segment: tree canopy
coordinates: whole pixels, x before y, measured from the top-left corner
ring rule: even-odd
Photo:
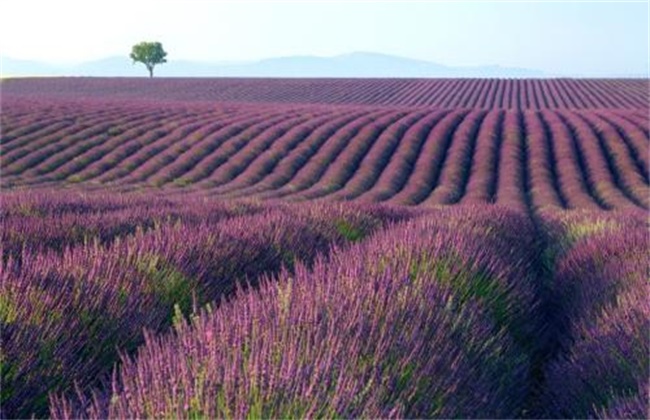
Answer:
[[[165,63],[167,62],[166,58],[167,54],[164,50],[160,42],[141,42],[133,46],[130,56],[134,63],[139,62],[144,64],[149,72],[150,77],[153,77],[153,72],[155,65]]]

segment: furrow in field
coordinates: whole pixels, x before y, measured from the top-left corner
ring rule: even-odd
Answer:
[[[559,106],[559,105],[548,84],[549,83],[544,83],[540,81],[541,88],[543,93],[543,95],[545,102],[548,106],[546,109],[552,110],[556,110]]]
[[[398,92],[400,92],[404,87],[406,81],[400,80],[392,80],[387,83],[384,89],[373,89],[373,99],[369,102],[373,105],[377,105],[381,106],[390,105],[388,106],[396,105],[394,98]]]
[[[585,168],[584,158],[571,130],[559,116],[557,111],[544,111],[539,114],[551,133],[553,145],[555,151],[557,172],[560,186],[565,195],[569,208],[596,209],[609,209],[609,207],[595,192]]]
[[[346,139],[344,148],[341,150],[326,163],[326,167],[316,171],[311,175],[317,175],[318,179],[307,188],[293,195],[293,199],[312,199],[322,197],[340,189],[353,175],[359,164],[365,155],[380,135],[399,119],[408,114],[408,111],[394,111],[389,114],[365,126],[353,136]]]
[[[14,137],[4,132],[4,124],[0,122],[0,126],[3,126],[2,136],[0,139],[0,160],[1,158],[4,166],[28,154],[30,150],[30,146],[34,147],[36,141],[56,135],[60,135],[72,126],[76,126],[75,122],[69,121],[55,121],[50,123],[36,124],[32,125],[28,124],[24,126],[26,134],[24,135],[18,134]],[[19,132],[22,130],[13,130]]]
[[[487,111],[479,110],[475,110],[467,114],[456,130],[450,144],[446,161],[440,172],[439,179],[432,192],[420,203],[424,205],[432,205],[447,204],[457,201],[462,195],[462,187],[466,182],[467,176],[471,163],[474,145],[479,130]]]
[[[220,145],[222,141],[244,130],[255,123],[265,120],[270,115],[253,111],[236,114],[218,122],[210,131],[187,137],[186,142],[176,147],[170,148],[170,144],[166,142],[158,142],[141,151],[130,160],[134,170],[127,174],[121,182],[129,183],[138,182],[147,182],[157,174],[161,177],[167,176],[174,179],[177,171],[191,168]],[[163,181],[160,177],[157,181],[162,185]]]
[[[415,80],[411,80],[406,82],[404,88],[398,92],[393,96],[392,100],[395,105],[403,106],[414,105],[419,105],[415,98],[419,97],[421,93],[426,91],[431,88],[432,84],[425,80],[419,79]]]
[[[469,172],[465,193],[459,202],[461,204],[485,204],[490,202],[495,194],[498,181],[499,154],[500,146],[502,139],[502,132],[504,112],[500,110],[493,110],[487,115],[477,134],[475,150],[475,156]]]
[[[441,169],[445,162],[447,155],[449,146],[456,130],[468,112],[467,110],[455,110],[447,115],[436,124],[429,134],[416,161],[411,175],[401,190],[390,199],[390,202],[400,204],[418,204],[425,199],[437,184]]]
[[[261,147],[253,150],[245,150],[241,157],[241,165],[230,171],[232,177],[229,181],[214,188],[213,193],[225,193],[255,185],[275,170],[280,161],[293,150],[313,132],[323,125],[342,115],[338,112],[308,119],[283,130],[279,137],[265,140]]]
[[[569,208],[569,204],[561,184],[555,147],[550,129],[545,121],[541,116],[539,111],[525,113],[525,123],[529,134],[527,141],[530,154],[531,194],[533,205],[537,211],[548,206],[552,207]]]
[[[468,107],[480,109],[483,108],[481,104],[482,103],[482,99],[489,89],[490,81],[489,79],[478,79],[478,83],[476,87],[472,91],[472,95],[468,98],[466,106]]]
[[[304,124],[310,124],[317,120],[323,119],[328,117],[329,113],[310,114],[298,113],[297,115],[271,126],[252,138],[228,157],[228,159],[218,166],[205,177],[198,180],[200,186],[211,189],[214,192],[216,188],[229,183],[247,169],[251,163],[272,146],[274,142],[286,135],[285,134],[298,127],[304,127]]]
[[[621,123],[623,127],[631,126],[643,134],[634,140],[639,145],[647,146],[650,141],[650,119],[648,115],[641,115],[636,112],[624,110],[623,111],[617,110],[595,110],[595,112],[603,116],[603,118],[611,119],[611,123],[618,125]]]
[[[123,162],[131,156],[132,156],[144,147],[159,140],[160,142],[176,148],[189,147],[186,145],[188,137],[194,136],[207,130],[214,129],[213,121],[219,118],[219,114],[209,114],[176,122],[173,129],[166,135],[163,135],[164,131],[149,133],[139,136],[133,136],[126,142],[119,144],[106,144],[109,146],[108,151],[102,158],[74,175],[88,180],[100,177],[108,177],[112,170],[116,170],[117,174],[126,174],[128,170]]]
[[[636,206],[647,210],[650,190],[643,187],[640,178],[631,178],[626,175],[635,167],[630,160],[623,161],[619,158],[619,154],[624,151],[619,138],[611,138],[612,131],[607,132],[607,136],[600,128],[598,123],[588,117],[587,113],[576,113],[575,118],[584,133],[584,139],[593,151],[595,162],[605,181],[601,182],[617,192],[613,193],[617,196],[621,195]],[[628,203],[623,202],[621,208],[630,207]]]
[[[619,108],[619,104],[604,90],[601,85],[598,81],[593,80],[591,81],[586,81],[582,85],[585,89],[589,91],[596,99],[595,108],[610,109],[615,109]]]
[[[392,125],[381,134],[361,161],[352,176],[341,189],[328,196],[328,199],[339,200],[349,200],[357,197],[370,189],[374,186],[385,167],[389,164],[397,148],[403,140],[408,129],[422,119],[427,115],[426,111],[412,112]]]
[[[13,121],[12,123],[8,123],[4,117],[0,122],[0,127],[2,127],[0,141],[0,158],[7,161],[6,157],[9,153],[17,149],[24,153],[22,156],[28,152],[21,149],[28,144],[52,134],[62,131],[76,124],[76,121],[59,117],[45,119],[37,119],[36,121],[20,122]],[[12,130],[8,130],[9,124],[15,124],[16,127]]]
[[[235,125],[258,113],[252,112],[243,112],[233,115],[214,115],[211,123],[205,124],[191,133],[186,135],[178,142],[167,141],[169,137],[173,138],[180,137],[176,126],[168,135],[146,143],[141,149],[126,158],[120,167],[114,171],[110,171],[102,177],[113,182],[128,183],[141,182],[149,176],[172,162],[179,156],[198,144],[205,144],[214,135],[228,129],[231,125]]]
[[[447,108],[453,100],[455,96],[457,91],[462,87],[463,83],[463,79],[451,79],[451,83],[450,83],[441,91],[441,95],[436,101],[435,105],[443,108]]]
[[[458,108],[465,107],[464,103],[467,94],[468,96],[471,92],[473,87],[473,80],[469,79],[470,80],[463,80],[458,88],[454,92],[450,99],[450,101],[447,107]]]
[[[576,94],[572,88],[571,81],[567,79],[561,78],[553,80],[556,86],[558,91],[562,94],[562,99],[568,109],[579,109],[583,108],[581,101],[576,96]]]
[[[57,111],[45,109],[41,107],[37,108],[30,108],[25,115],[19,116],[13,116],[7,112],[6,107],[0,114],[0,120],[2,128],[2,141],[3,149],[0,153],[4,154],[25,144],[32,142],[36,139],[41,138],[52,132],[55,125],[63,124],[67,127],[92,118],[101,118],[112,114],[117,115],[119,111],[113,110],[82,110],[84,111],[75,110],[76,116],[72,117],[63,110]]]
[[[448,95],[451,95],[458,83],[455,79],[444,79],[438,86],[435,92],[435,96],[432,95],[430,100],[426,101],[426,97],[423,98],[424,103],[431,106],[442,107]]]
[[[607,110],[603,112],[610,112],[617,113],[620,117],[628,120],[632,123],[636,125],[639,129],[646,133],[646,137],[650,137],[650,118],[647,109],[633,110]]]
[[[541,88],[539,80],[534,79],[528,81],[529,84],[530,94],[532,97],[533,109],[538,110],[536,109],[548,108],[548,105],[544,96],[542,88]]]
[[[515,108],[515,102],[513,99],[513,81],[510,79],[505,79],[504,82],[504,90],[503,94],[504,100],[504,108],[508,109],[512,109]]]
[[[522,159],[524,153],[523,144],[523,125],[521,124],[519,111],[506,111],[505,113],[502,131],[502,139],[499,151],[499,157],[497,169],[497,186],[495,194],[491,201],[500,205],[516,208],[520,210],[526,210],[526,194],[523,183],[523,179],[524,165]]]
[[[559,114],[559,117],[568,127],[573,136],[578,157],[579,162],[584,172],[584,176],[588,184],[596,197],[604,203],[606,207],[612,209],[629,207],[634,205],[617,187],[615,183],[611,172],[600,148],[598,140],[588,126],[574,113],[574,112],[568,111]]]
[[[248,145],[252,141],[269,130],[275,130],[278,125],[292,121],[297,117],[294,113],[282,113],[282,114],[271,116],[262,120],[242,131],[236,135],[226,139],[219,147],[184,174],[182,178],[185,183],[194,184],[200,186],[204,184],[206,179],[217,170],[220,166],[225,164],[230,158]]]
[[[394,155],[379,176],[376,183],[371,189],[360,195],[357,199],[363,202],[378,202],[387,200],[404,187],[413,170],[417,158],[429,133],[432,129],[445,115],[449,114],[450,110],[442,110],[438,111],[430,111],[425,117],[414,124],[404,133],[404,137],[401,141]]]
[[[373,137],[367,144],[357,149],[357,153],[352,161],[350,166],[342,168],[335,187],[327,191],[321,191],[311,196],[312,199],[324,197],[328,200],[336,200],[354,198],[358,192],[364,192],[377,174],[375,165],[385,165],[401,136],[409,125],[426,115],[424,111],[410,112],[383,129],[378,135]]]
[[[65,147],[67,142],[78,140],[78,136],[92,135],[93,131],[93,127],[111,120],[120,121],[124,119],[128,121],[135,121],[139,117],[144,118],[145,113],[139,114],[129,113],[125,111],[108,114],[93,114],[89,115],[83,111],[77,111],[75,116],[67,119],[67,124],[59,130],[39,130],[35,133],[19,137],[13,143],[11,147],[3,152],[2,158],[4,167],[20,159],[31,159],[30,154],[35,154],[41,157],[44,148],[49,148],[50,153],[55,153]]]
[[[595,96],[593,91],[587,88],[584,84],[574,80],[575,81],[570,82],[575,91],[575,95],[581,98],[584,105],[583,108],[587,109],[598,108],[599,106],[599,99]]]
[[[397,118],[394,111],[386,110],[375,110],[368,114],[358,118],[338,130],[330,137],[323,144],[295,173],[287,183],[277,190],[262,194],[266,198],[280,198],[293,194],[297,194],[309,188],[318,182],[331,165],[354,137],[371,124],[388,124],[392,121]]]
[[[28,175],[42,175],[54,170],[76,156],[104,141],[110,137],[110,129],[117,125],[129,128],[137,126],[148,120],[146,115],[136,115],[131,117],[120,118],[116,121],[112,120],[100,119],[88,125],[84,124],[82,128],[62,137],[56,134],[49,138],[49,143],[40,147],[9,165],[3,169],[6,175],[17,174]]]
[[[643,108],[647,109],[648,105],[647,98],[647,86],[645,91],[640,91],[628,86],[622,87],[619,82],[614,80],[610,81],[598,80],[585,80],[587,86],[594,91],[600,91],[605,100],[603,104],[606,108]]]
[[[163,127],[162,121],[183,124],[197,120],[200,117],[181,115],[181,114],[171,117],[159,115],[153,113],[147,119],[147,123],[142,123],[135,125],[122,126],[126,131],[114,136],[105,136],[92,143],[86,142],[82,145],[77,146],[61,154],[57,155],[57,161],[48,168],[57,179],[64,179],[69,178],[74,182],[83,181],[83,178],[76,178],[75,174],[83,170],[94,163],[102,161],[107,153],[125,143],[131,142],[134,136],[138,137],[142,136],[141,140],[159,138],[165,135],[166,131]],[[108,165],[112,164],[109,160]]]
[[[611,112],[596,112],[595,115],[605,123],[614,129],[620,138],[621,144],[625,146],[637,172],[641,175],[646,185],[650,185],[650,159],[648,155],[648,138],[646,134],[635,125]]]
[[[239,190],[229,195],[231,197],[258,195],[265,192],[275,191],[287,184],[294,176],[299,169],[303,167],[310,158],[319,151],[322,145],[349,123],[369,114],[368,110],[362,110],[358,111],[353,111],[344,115],[333,119],[322,125],[314,130],[289,153],[283,159],[278,162],[277,167],[259,182],[256,184]]]

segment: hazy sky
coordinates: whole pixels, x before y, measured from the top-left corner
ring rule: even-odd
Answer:
[[[495,64],[539,69],[551,73],[597,75],[648,74],[649,9],[647,1],[580,1],[436,1],[300,1],[117,0],[1,0],[0,8],[0,56],[60,63],[79,62],[129,53],[132,45],[143,40],[159,40],[168,52],[168,59],[186,59],[206,61],[250,60],[291,55],[310,55],[327,56],[359,51],[379,52],[426,60],[449,65],[482,65]]]

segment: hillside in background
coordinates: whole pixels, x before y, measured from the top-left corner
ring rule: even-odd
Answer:
[[[359,77],[444,77],[448,78],[459,77],[545,77],[544,72],[532,69],[505,67],[494,65],[463,67],[447,66],[426,61],[375,53],[356,52],[332,57],[298,56],[272,58],[248,62],[205,62],[169,59],[168,63],[156,67],[156,75],[162,77]],[[72,65],[62,65],[58,66],[36,61],[18,60],[7,57],[2,58],[2,76],[82,76],[105,77],[129,77],[146,76],[146,72],[141,64],[135,65],[126,57],[113,57]]]

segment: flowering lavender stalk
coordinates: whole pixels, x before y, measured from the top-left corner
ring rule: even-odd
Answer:
[[[173,319],[187,315],[199,305],[229,297],[237,287],[256,284],[261,275],[277,272],[284,266],[291,268],[300,260],[308,264],[318,255],[327,253],[333,244],[341,245],[361,239],[385,223],[405,217],[409,213],[368,207],[362,209],[320,205],[297,207],[268,205],[255,214],[236,216],[238,211],[246,211],[246,203],[238,210],[236,203],[197,204],[189,209],[174,204],[187,205],[187,200],[175,203],[172,199],[160,214],[175,215],[170,222],[156,224],[148,231],[138,230],[130,236],[115,235],[110,243],[69,241],[70,246],[53,253],[36,246],[41,230],[26,231],[37,236],[28,239],[28,245],[16,261],[9,252],[3,252],[1,303],[3,354],[3,417],[46,416],[48,393],[69,391],[75,383],[82,389],[95,384],[107,374],[118,357],[118,350],[130,352],[143,341],[142,329],[159,332],[170,325]],[[133,216],[128,211],[162,203],[150,197],[111,200],[103,196],[89,196],[78,202],[56,202],[52,195],[14,194],[12,206],[2,207],[9,221],[22,216],[22,212],[29,211],[46,220],[56,221],[67,216],[87,223],[95,208],[117,208],[117,216]],[[36,199],[27,207],[30,198]]]
[[[154,337],[149,334],[136,359],[125,358],[107,393],[96,393],[92,398],[82,392],[73,400],[52,396],[50,413],[57,418],[84,417],[272,417],[516,417],[527,394],[528,358],[512,336],[517,313],[533,310],[527,283],[511,284],[516,275],[501,259],[515,250],[506,248],[493,254],[483,241],[490,238],[482,225],[469,223],[465,212],[455,222],[468,227],[467,233],[427,219],[398,226],[346,250],[336,250],[328,261],[318,258],[311,270],[298,263],[294,274],[283,272],[278,281],[265,280],[258,291],[249,291],[214,310],[206,309],[188,325],[181,321],[176,334]],[[494,220],[493,225],[505,228],[507,224]]]
[[[647,340],[647,333],[650,329],[650,306],[647,301],[647,280],[650,269],[648,254],[647,217],[639,212],[627,212],[611,215],[580,213],[555,218],[554,236],[564,232],[565,239],[558,244],[553,287],[558,306],[558,316],[555,325],[559,348],[556,358],[548,365],[545,373],[547,383],[545,400],[548,414],[553,417],[584,417],[626,415],[641,411],[648,412],[647,389],[639,384],[647,380],[647,373],[650,368],[650,347]],[[638,405],[636,396],[643,396],[643,404]],[[554,218],[546,215],[547,220]]]

